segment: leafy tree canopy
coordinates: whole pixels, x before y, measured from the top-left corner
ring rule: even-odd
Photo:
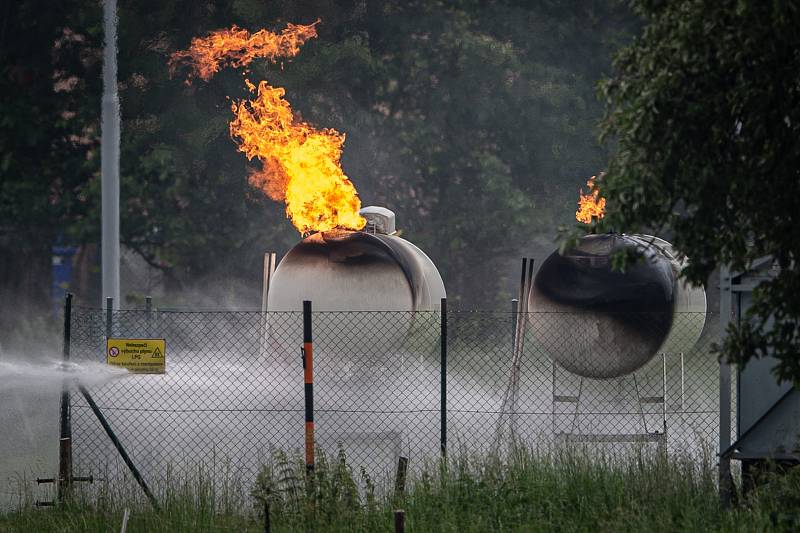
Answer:
[[[747,319],[732,325],[721,353],[739,364],[770,353],[780,361],[775,371],[781,378],[800,380],[800,274],[797,263],[800,253],[798,195],[800,191],[800,28],[800,6],[795,2],[772,2],[733,0],[691,0],[673,1],[637,0],[632,4],[646,23],[642,34],[616,56],[614,74],[601,85],[607,108],[602,132],[615,146],[615,152],[599,188],[608,199],[606,216],[599,224],[599,229],[670,231],[674,244],[692,260],[684,274],[693,283],[704,283],[714,269],[723,264],[737,271],[746,271],[757,258],[770,255],[781,269],[776,278],[759,286]]]

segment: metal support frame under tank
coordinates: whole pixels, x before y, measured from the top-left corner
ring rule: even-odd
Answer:
[[[656,443],[663,454],[667,452],[667,355],[661,352],[661,369],[660,394],[645,395],[635,372],[630,374],[609,380],[594,380],[571,374],[564,370],[560,370],[561,373],[567,374],[578,381],[577,392],[559,390],[559,366],[552,361],[552,377],[551,429],[555,442],[570,443]],[[607,384],[612,382],[623,386],[626,380],[633,385],[633,402],[637,409],[637,413],[607,413],[613,415],[638,415],[642,430],[638,432],[618,432],[614,433],[591,431],[584,432],[580,431],[579,417],[595,414],[591,412],[581,413],[582,402],[586,402],[586,390],[584,385],[591,382]],[[647,420],[648,415],[657,414],[645,412],[645,405],[661,405],[661,430],[650,431]],[[681,405],[684,397],[683,353],[680,357]],[[558,417],[566,417],[569,421],[569,431],[559,431]],[[557,405],[574,404],[574,410],[565,413],[559,410]]]
[[[562,369],[552,360],[551,381],[551,435],[557,441],[572,443],[656,443],[662,453],[667,453],[667,403],[667,353],[661,352],[661,369],[658,393],[646,395],[637,376],[642,370],[612,379],[595,379],[585,378]],[[511,372],[502,402],[492,450],[497,453],[507,436],[512,446],[517,444],[517,422],[516,418],[519,389],[519,381],[528,319],[529,297],[533,281],[534,263],[533,258],[523,258],[520,284],[519,299],[511,300],[511,349],[512,357]],[[584,385],[590,383],[623,383],[629,379],[633,385],[633,403],[636,407],[636,412],[611,413],[617,415],[631,415],[641,420],[641,430],[637,432],[616,432],[580,431],[578,419],[581,415],[590,415],[594,413],[581,413],[581,406],[585,404],[586,393]],[[679,352],[680,390],[680,411],[684,410],[685,390],[684,353]],[[560,372],[577,381],[577,393],[560,390],[558,377]],[[651,431],[646,418],[656,414],[661,414],[661,428]],[[561,416],[572,417],[568,431],[558,431],[557,419]],[[557,405],[574,404],[572,412],[559,412]],[[645,405],[660,405],[661,413],[646,412]]]

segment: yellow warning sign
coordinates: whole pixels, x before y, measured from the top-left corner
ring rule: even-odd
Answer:
[[[108,364],[125,368],[134,373],[142,373],[161,374],[165,373],[165,359],[166,346],[165,339],[136,339],[108,338],[106,352]]]

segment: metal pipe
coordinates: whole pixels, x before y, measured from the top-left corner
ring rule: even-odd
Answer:
[[[312,328],[312,302],[304,299],[303,304],[303,338],[302,357],[304,373],[305,420],[305,457],[307,472],[309,473],[313,472],[315,460],[314,453],[314,431],[313,376],[313,351]]]
[[[534,262],[534,258],[523,258],[520,292],[519,304],[517,316],[517,329],[514,350],[514,359],[517,364],[520,358],[520,355],[524,348],[524,338],[525,322],[529,305],[529,295],[532,283]]]
[[[556,434],[556,381],[557,377],[556,372],[556,364],[554,360],[551,360],[551,399],[552,397],[551,406],[552,415],[551,420],[551,432],[554,437]]]
[[[102,203],[101,207],[102,225],[102,289],[103,297],[110,298],[119,305],[120,296],[120,279],[119,204],[120,198],[119,165],[120,125],[119,114],[119,101],[117,87],[117,0],[104,0],[104,27],[105,37],[103,69],[103,82],[101,144],[101,191]]]
[[[730,458],[720,455],[730,446],[731,430],[731,368],[727,361],[721,357],[719,361],[719,411],[720,415],[719,432],[719,491],[721,504],[725,507],[730,507],[733,489],[731,475]],[[732,318],[733,308],[730,271],[726,266],[722,266],[720,270],[720,343],[724,340],[728,324]]]
[[[510,412],[512,413],[509,424],[512,441],[515,441],[516,437],[517,418],[513,415],[517,410],[517,403],[519,388],[519,376],[521,369],[521,361],[524,350],[526,325],[527,319],[527,311],[529,307],[529,297],[533,278],[534,258],[527,258],[527,270],[525,267],[525,262],[523,260],[522,292],[520,300],[521,306],[521,310],[517,316],[517,329],[515,349],[512,366],[512,388],[510,398]]]
[[[684,353],[680,351],[680,358],[681,388],[681,411],[683,412],[685,409],[685,374],[684,357]]]
[[[525,298],[525,307],[524,311],[527,311],[527,308],[529,301],[530,290],[532,285],[533,279],[534,259],[530,257],[528,267],[527,283]]]
[[[511,332],[512,336],[512,343],[511,341],[512,349],[512,355],[516,341],[516,334],[518,315],[519,303],[518,299],[515,298],[511,300],[511,306],[512,328]]]
[[[65,500],[71,490],[72,474],[71,418],[71,399],[68,379],[65,377],[62,384],[62,390],[60,404],[60,428],[59,451],[59,474],[58,495],[60,500]],[[63,331],[62,360],[65,365],[70,360],[71,342],[71,327],[72,293],[67,293],[65,299]]]
[[[730,398],[731,372],[729,364],[720,361],[720,421],[719,452],[720,454],[730,446]],[[719,457],[719,478],[720,496],[722,505],[726,507],[730,506],[733,488],[731,481],[731,461],[729,457]]]
[[[262,304],[261,309],[262,313],[267,313],[269,289],[276,266],[276,252],[266,252],[264,255],[262,287]]]
[[[447,299],[442,297],[441,302],[440,345],[440,447],[442,455],[445,456],[447,447],[447,350],[448,346],[447,307]]]
[[[667,425],[667,377],[666,356],[666,352],[662,352],[662,404],[663,426],[663,431],[666,439]]]
[[[72,479],[73,482],[86,482],[93,483],[95,477],[91,476],[73,476]],[[56,478],[36,478],[36,484],[54,483],[58,481]]]
[[[130,512],[128,508],[125,508],[124,511],[122,520],[122,524],[120,529],[120,533],[126,533],[127,531],[127,527],[130,515]]]
[[[78,385],[78,388],[119,453],[122,459],[131,472],[134,478],[140,486],[151,503],[156,510],[160,512],[160,506],[137,468],[128,455],[126,451],[100,409],[95,402],[87,389],[82,385]]]
[[[520,284],[518,299],[519,303],[518,308],[520,312],[524,312],[526,309],[526,291],[527,281],[526,276],[528,259],[523,256],[522,261]],[[519,332],[521,324],[519,313],[516,317],[515,327],[516,329],[513,353],[513,358],[515,358],[518,351],[517,343],[520,342],[520,337]]]
[[[260,329],[261,352],[265,352],[268,343],[269,329],[269,321],[267,313],[268,309],[268,302],[269,290],[276,266],[276,252],[266,252],[264,255],[263,274],[262,289],[262,299]]]
[[[526,309],[526,294],[527,280],[526,276],[528,259],[523,256],[522,261],[521,273],[518,302],[518,312],[516,316],[514,341],[512,355],[512,372],[518,355],[520,339],[521,321],[520,312],[524,313]]]

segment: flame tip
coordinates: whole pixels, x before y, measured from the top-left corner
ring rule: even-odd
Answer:
[[[578,209],[575,215],[577,221],[586,224],[591,224],[595,219],[599,220],[603,218],[605,214],[606,199],[600,196],[600,192],[595,186],[596,175],[590,178],[586,183],[588,190],[586,194],[583,194],[583,188],[579,189]]]

